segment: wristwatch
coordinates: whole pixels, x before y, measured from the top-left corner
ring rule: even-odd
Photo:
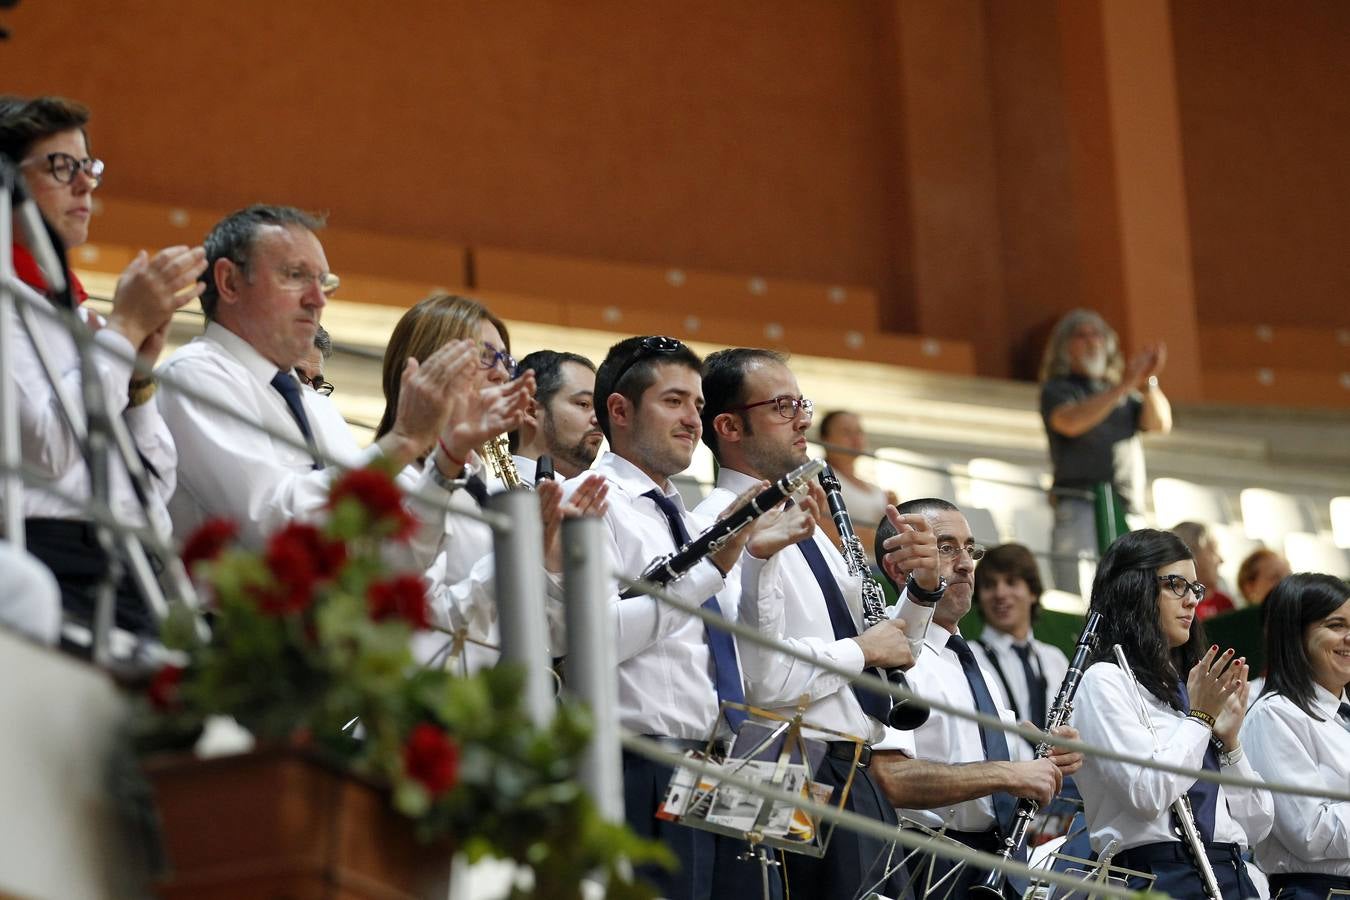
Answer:
[[[929,591],[921,587],[912,575],[909,575],[905,584],[905,591],[912,600],[926,604],[934,604],[941,600],[948,585],[947,580],[940,576],[938,585],[934,590]]]

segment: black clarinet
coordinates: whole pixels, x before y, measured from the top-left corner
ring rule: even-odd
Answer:
[[[825,465],[819,476],[819,481],[826,494],[831,516],[839,533],[846,563],[850,574],[861,579],[862,612],[865,628],[887,621],[888,617],[882,586],[872,578],[862,545],[852,526],[851,519],[842,497],[841,484],[830,466]],[[928,707],[905,700],[893,701],[887,719],[887,725],[900,730],[912,730],[921,726],[928,720],[931,711]],[[899,669],[874,669],[873,672],[897,687],[909,689],[908,681]]]
[[[788,473],[732,512],[716,522],[673,553],[656,559],[642,573],[641,580],[664,586],[681,577],[703,559],[718,552],[739,532],[756,519],[808,484],[825,465],[823,461],[811,460]],[[624,596],[633,596],[639,593],[630,589]]]
[[[1088,659],[1095,650],[1102,616],[1100,612],[1093,611],[1089,615],[1077,642],[1069,668],[1061,684],[1044,726],[1046,731],[1066,723],[1072,714],[1073,700],[1084,673]],[[1011,828],[1004,840],[1004,846],[999,855],[1008,862],[1019,854],[1027,841],[1030,826],[1041,806],[1034,800],[1023,798],[1018,800]],[[982,883],[971,888],[976,897],[1002,897],[1006,876],[1002,869],[992,869]],[[1046,758],[1052,749],[1048,742],[1043,741],[1036,747],[1036,758]]]

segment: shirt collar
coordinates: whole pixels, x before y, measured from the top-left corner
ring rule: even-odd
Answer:
[[[673,488],[668,494],[644,472],[631,462],[611,451],[606,451],[596,463],[594,470],[605,475],[625,492],[634,497],[639,496],[655,488],[673,499],[683,507],[678,491]]]
[[[1337,720],[1341,703],[1346,702],[1349,698],[1342,691],[1342,696],[1338,697],[1321,685],[1313,682],[1313,701],[1319,710],[1333,721]]]
[[[718,488],[727,490],[738,496],[759,483],[759,479],[745,473],[728,468],[723,466],[719,471],[716,486]]]
[[[1010,649],[1018,643],[1011,634],[997,630],[986,624],[981,631],[980,638],[983,642],[999,649]],[[1029,631],[1024,645],[1029,646],[1034,646],[1034,632]]]
[[[262,385],[270,385],[272,379],[281,369],[263,356],[250,344],[241,337],[217,322],[212,321],[207,324],[203,337],[217,343],[232,356]]]

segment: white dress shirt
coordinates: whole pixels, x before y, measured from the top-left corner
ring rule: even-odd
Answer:
[[[864,656],[860,645],[851,638],[836,640],[824,596],[805,557],[794,544],[763,561],[745,552],[738,563],[739,578],[729,573],[727,589],[718,598],[725,598],[738,584],[738,618],[741,623],[796,650],[856,674],[863,670]],[[861,738],[879,749],[913,749],[907,733],[890,729],[864,713],[848,679],[800,659],[748,642],[738,642],[748,702],[792,717],[802,696],[810,698],[804,722]],[[849,574],[844,558],[819,528],[812,537],[838,583],[856,628],[863,632],[860,579]],[[758,479],[723,466],[719,471],[717,486],[694,511],[695,517],[709,524],[741,494],[758,484]]]
[[[331,484],[344,468],[364,465],[381,456],[376,444],[361,451],[327,398],[312,391],[299,391],[319,452],[340,464],[315,471],[309,452],[274,440],[269,431],[302,439],[300,429],[281,394],[270,384],[279,369],[239,336],[213,321],[203,334],[177,350],[160,368],[161,373],[207,395],[228,403],[238,415],[231,416],[200,404],[164,383],[159,392],[160,408],[178,446],[180,459],[178,487],[169,504],[176,536],[183,538],[209,518],[226,516],[239,524],[241,540],[248,546],[261,547],[269,535],[293,520],[315,520],[321,518]],[[428,472],[422,472],[413,487],[433,497],[439,505],[435,510],[415,502],[408,505],[420,525],[404,554],[396,550],[395,563],[421,570],[429,565],[444,534],[442,510],[450,495],[435,484]]]
[[[176,486],[178,453],[155,399],[128,409],[133,348],[126,338],[105,326],[93,335],[93,361],[99,384],[113,414],[120,413],[138,449],[159,475],[149,475],[149,523],[143,514],[128,473],[114,447],[111,451],[111,510],[120,522],[138,526],[149,524],[167,538],[171,529],[166,505]],[[14,381],[19,413],[20,448],[23,460],[53,480],[55,488],[77,499],[91,498],[89,473],[78,441],[67,426],[56,394],[15,310],[8,312],[13,336],[12,345],[4,348],[6,376]],[[37,312],[30,316],[65,391],[83,422],[82,369],[75,340],[62,322]],[[90,520],[87,508],[32,486],[24,491],[24,517]],[[97,315],[82,307],[77,313],[84,322]]]
[[[1138,705],[1128,675],[1112,662],[1097,662],[1086,671],[1076,696],[1073,722],[1083,741],[1166,763],[1200,769],[1212,735],[1208,727],[1154,697],[1147,689],[1140,688],[1157,736],[1158,748],[1139,718]],[[1170,805],[1192,787],[1195,780],[1160,770],[1125,764],[1088,754],[1075,780],[1082,796],[1093,849],[1100,851],[1112,840],[1120,840],[1120,850],[1157,842],[1177,841],[1171,826]],[[1271,794],[1265,791],[1221,786],[1217,805],[1214,841],[1249,847],[1269,833],[1273,818]],[[1223,768],[1225,773],[1250,778],[1257,778],[1246,753],[1235,765]]]
[[[946,647],[952,632],[935,622],[930,624],[925,636],[923,649],[915,666],[906,675],[913,689],[920,694],[951,705],[976,711],[976,702],[956,652]],[[925,724],[910,733],[916,758],[936,763],[955,764],[986,761],[978,723],[934,710]],[[996,826],[992,796],[985,796],[932,810],[899,809],[899,814],[933,828],[945,826],[961,831],[984,832]],[[1000,716],[1005,722],[1016,723],[1016,715],[1010,710],[998,678],[981,662],[981,672]],[[1030,760],[1031,754],[1025,742],[1005,733],[1011,760]]]
[[[623,726],[637,733],[695,740],[707,739],[719,716],[718,700],[710,670],[711,658],[702,621],[648,596],[620,598],[623,588],[616,577],[609,580],[618,659],[619,719]],[[652,479],[627,460],[607,451],[592,470],[564,483],[565,496],[571,494],[587,474],[602,474],[609,483],[606,546],[609,569],[637,578],[653,560],[676,550],[667,519],[652,499],[641,495],[657,486]],[[714,565],[705,558],[666,590],[687,605],[699,605],[724,588],[724,579]],[[699,523],[685,510],[678,491],[672,487],[666,495],[678,506],[691,536],[699,533]]]
[[[1350,699],[1344,691],[1340,697],[1315,684],[1311,707],[1324,721],[1318,722],[1281,694],[1264,694],[1248,712],[1241,733],[1241,744],[1255,771],[1268,780],[1345,791],[1350,788],[1350,734],[1337,720],[1338,705]],[[1256,846],[1256,860],[1268,874],[1315,873],[1350,877],[1350,801],[1321,800],[1315,797],[1276,793],[1274,797],[1274,825],[1267,839]]]
[[[1013,707],[1020,720],[1030,720],[1029,687],[1021,659],[1014,650],[1015,640],[1012,635],[987,626],[981,632],[979,642],[970,642],[982,665],[994,672],[1007,697],[1009,693]],[[1047,715],[1053,706],[1058,690],[1068,670],[1068,660],[1059,648],[1035,639],[1034,633],[1029,633],[1026,643],[1032,648],[1029,656],[1031,664],[1046,680],[1045,708]],[[1045,723],[1033,723],[1040,727]]]

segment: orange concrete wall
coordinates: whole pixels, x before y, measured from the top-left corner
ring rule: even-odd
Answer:
[[[885,328],[971,342],[982,374],[1031,376],[1047,326],[1068,307],[1100,307],[1132,345],[1176,332],[1176,354],[1198,354],[1205,323],[1350,324],[1350,166],[1350,5],[1336,0],[1147,0],[1142,18],[1135,0],[758,0],[639,4],[610,0],[404,0],[391,4],[311,0],[178,4],[157,0],[28,0],[0,16],[15,36],[0,48],[5,92],[68,94],[93,106],[95,151],[109,161],[108,197],[213,210],[265,199],[329,210],[334,227],[430,242],[433,258],[456,259],[456,247],[489,247],[565,258],[870,288]],[[1176,371],[1178,398],[1202,396],[1196,371]]]

